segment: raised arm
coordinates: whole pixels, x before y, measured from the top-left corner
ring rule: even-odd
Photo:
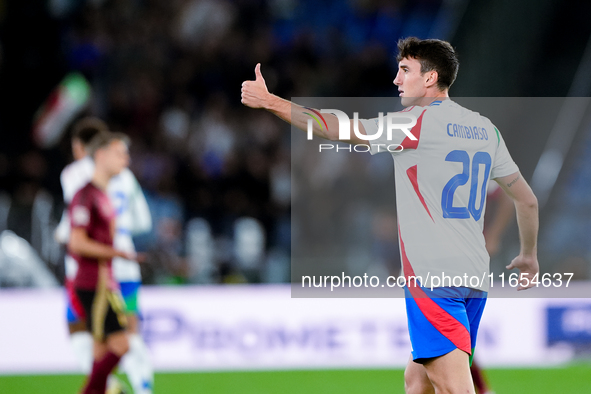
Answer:
[[[287,122],[304,131],[307,131],[307,124],[310,117],[306,112],[311,113],[308,109],[270,93],[267,88],[266,84],[261,72],[260,63],[255,66],[255,81],[244,81],[242,87],[241,102],[248,107],[265,109]],[[338,120],[336,116],[331,114],[323,114],[326,124],[326,128],[323,128],[315,122],[313,124],[313,133],[319,137],[334,141],[338,139],[339,133]],[[365,144],[368,142],[358,138],[355,133],[351,133],[351,139],[343,142],[347,142],[353,144]],[[365,129],[359,121],[359,132],[365,135]],[[351,130],[353,130],[353,122],[351,119]]]
[[[520,254],[505,268],[510,269],[518,268],[521,275],[530,280],[539,272],[539,266],[537,258],[537,239],[539,223],[538,212],[538,202],[536,197],[530,187],[524,179],[519,171],[511,175],[495,179],[508,196],[514,201],[521,243]],[[524,290],[535,285],[530,283],[528,286],[520,286],[517,290]]]

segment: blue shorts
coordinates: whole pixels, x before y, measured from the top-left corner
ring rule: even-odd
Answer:
[[[80,302],[78,298],[74,289],[72,280],[66,279],[65,285],[66,295],[66,312],[67,322],[70,324],[76,323],[85,319],[85,313],[83,307]]]
[[[141,282],[120,282],[121,294],[125,303],[126,313],[130,314],[139,315],[138,295]]]
[[[408,324],[412,348],[413,361],[423,363],[432,358],[444,355],[457,348],[469,354],[471,363],[476,341],[479,324],[486,301],[487,292],[464,287],[446,287],[430,289],[423,287],[417,288],[423,291],[423,297],[418,296],[415,289],[413,297],[407,286],[405,289]]]
[[[67,297],[67,306],[66,310],[67,320],[68,323],[75,323],[79,321],[80,321],[80,319],[78,315],[75,311],[73,307],[69,297]]]

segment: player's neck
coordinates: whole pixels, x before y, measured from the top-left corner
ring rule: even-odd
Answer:
[[[429,91],[427,96],[423,97],[420,101],[420,106],[428,106],[434,102],[435,101],[445,100],[449,99],[449,95],[447,90],[441,92],[438,88],[433,90]]]
[[[104,191],[106,190],[109,182],[111,178],[111,176],[105,172],[97,168],[95,171],[91,182],[98,188]]]

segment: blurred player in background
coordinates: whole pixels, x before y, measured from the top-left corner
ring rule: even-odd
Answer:
[[[68,251],[79,265],[72,286],[83,309],[87,328],[93,335],[93,363],[91,372],[83,390],[83,394],[101,394],[105,393],[108,376],[118,364],[121,358],[129,350],[129,342],[126,332],[125,306],[112,273],[112,259],[117,256],[132,260],[136,254],[114,248],[115,222],[115,210],[106,192],[110,179],[127,167],[129,160],[127,139],[124,135],[100,131],[91,141],[90,152],[94,160],[94,172],[91,180],[74,195],[68,209],[71,226],[71,230]]]
[[[517,214],[521,245],[520,253],[507,268],[519,270],[521,277],[532,278],[539,272],[537,257],[538,214],[536,197],[513,161],[499,132],[489,120],[449,99],[449,89],[456,77],[459,65],[454,49],[449,43],[439,40],[423,40],[412,37],[398,41],[398,73],[393,82],[398,88],[405,114],[414,116],[417,121],[412,130],[413,138],[402,133],[381,133],[379,119],[360,120],[357,125],[351,120],[348,128],[358,128],[359,134],[350,133],[347,143],[368,146],[372,154],[380,152],[380,146],[396,145],[397,153],[392,153],[395,163],[396,195],[399,229],[399,238],[404,274],[407,278],[448,277],[486,277],[490,261],[483,234],[483,218],[487,181],[493,178],[514,201]],[[474,351],[480,319],[485,305],[489,284],[483,280],[476,285],[450,286],[408,282],[405,288],[408,324],[412,347],[412,354],[405,371],[405,388],[407,393],[476,393],[469,368]],[[242,83],[242,103],[252,108],[263,108],[302,130],[307,131],[310,111],[323,118],[325,127],[311,123],[315,135],[334,141],[339,140],[340,126],[337,116],[300,106],[269,93],[258,63],[255,69],[256,80]],[[358,134],[377,135],[379,129],[381,136],[370,145]],[[534,286],[529,282],[520,282],[519,291]]]
[[[146,345],[139,334],[139,320],[138,295],[141,279],[139,264],[135,261],[115,256],[113,260],[113,272],[115,280],[119,282],[126,306],[130,349],[121,362],[122,368],[127,374],[135,393],[148,394],[152,392],[153,380],[153,370]],[[149,231],[151,227],[151,217],[145,198],[137,181],[130,169],[126,168],[110,180],[107,191],[116,212],[116,224],[115,247],[132,253],[136,252],[131,236]],[[75,161],[62,170],[61,181],[65,203],[69,204],[74,194],[91,179],[94,169],[94,162],[87,154],[88,144],[97,133],[106,132],[108,128],[104,122],[96,118],[84,118],[75,124],[72,136],[72,150]],[[81,308],[72,291],[71,282],[76,273],[77,263],[71,256],[66,255],[66,287],[69,293],[67,315],[72,347],[84,373],[90,371],[92,360],[92,338],[86,330],[84,320],[80,318]],[[65,213],[56,233],[56,238],[62,243],[67,243],[69,238],[69,218]],[[110,387],[117,391],[118,382],[114,380],[109,382]]]

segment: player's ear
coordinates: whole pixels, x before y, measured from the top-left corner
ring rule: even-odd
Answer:
[[[426,87],[430,87],[436,84],[438,80],[438,74],[436,70],[432,70],[428,72],[427,72],[425,76],[426,78],[425,83]]]

